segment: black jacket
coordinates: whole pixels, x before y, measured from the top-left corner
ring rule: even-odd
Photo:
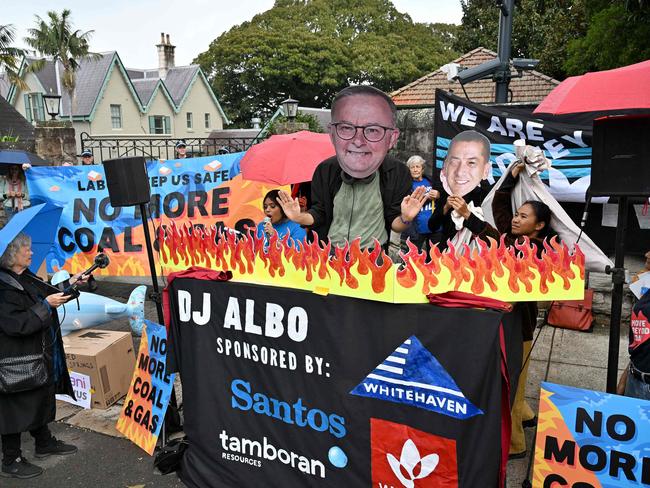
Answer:
[[[308,210],[314,219],[311,230],[317,233],[320,240],[326,240],[333,217],[333,200],[342,183],[341,168],[335,156],[323,161],[316,169],[311,184],[312,207]],[[401,214],[401,203],[404,197],[410,194],[412,178],[408,169],[403,163],[391,157],[387,156],[379,167],[380,187],[384,210],[385,227],[388,235],[390,235],[392,221]]]
[[[452,239],[456,235],[457,231],[451,217],[451,209],[446,215],[444,212],[444,207],[447,202],[449,194],[443,189],[440,190],[440,197],[435,203],[434,210],[428,222],[428,227],[432,233],[436,233],[441,226],[442,228],[442,235],[438,247],[442,250],[447,249],[447,241]],[[467,203],[473,202],[475,206],[480,206],[488,191],[483,182],[477,187],[463,197]],[[471,225],[475,223],[474,219],[481,221],[472,215],[470,219],[466,220],[464,225],[470,229],[473,233],[477,233],[477,228]],[[482,230],[482,224],[478,227]]]
[[[36,353],[44,352],[50,380],[48,385],[29,391],[0,395],[0,434],[18,433],[34,429],[54,420],[55,412],[55,393],[62,393],[74,396],[67,368],[57,313],[42,301],[47,292],[42,287],[40,280],[27,270],[21,276],[3,269],[0,273],[0,358],[4,358]],[[55,361],[59,375],[58,381],[54,382]]]

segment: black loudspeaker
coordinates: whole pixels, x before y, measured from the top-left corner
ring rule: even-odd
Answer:
[[[650,196],[650,114],[646,115],[612,116],[594,120],[593,127],[592,157],[590,195],[595,196]]]
[[[150,202],[150,186],[144,157],[127,157],[129,158],[111,159],[103,161],[111,206],[115,208],[120,207],[133,206]]]

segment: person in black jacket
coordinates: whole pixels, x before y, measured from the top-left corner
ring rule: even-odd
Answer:
[[[519,175],[524,169],[524,163],[518,162],[495,193],[492,208],[496,228],[472,214],[462,197],[450,197],[450,206],[464,218],[464,226],[472,231],[474,236],[485,240],[490,237],[498,240],[503,233],[505,237],[505,244],[511,246],[523,242],[526,237],[536,248],[537,257],[541,257],[544,247],[544,240],[552,237],[554,233],[550,225],[552,213],[549,207],[543,202],[532,200],[524,202],[513,215],[511,201],[511,195]],[[536,415],[525,399],[525,392],[530,353],[532,346],[533,333],[536,326],[538,310],[537,302],[516,302],[515,307],[522,316],[523,363],[511,412],[512,427],[509,459],[525,458],[526,450],[525,427],[533,427],[537,421]]]
[[[490,171],[490,156],[491,150],[490,141],[482,134],[473,130],[467,130],[458,134],[451,140],[440,176],[441,183],[443,188],[428,223],[430,231],[440,239],[438,247],[442,250],[447,249],[447,242],[453,238],[458,231],[452,219],[453,203],[463,201],[479,207],[489,191],[485,184]]]
[[[28,270],[31,263],[31,239],[24,234],[19,234],[7,247],[0,259],[0,368],[4,368],[1,361],[43,353],[45,369],[40,386],[30,387],[0,386],[0,430],[3,457],[0,475],[4,477],[29,478],[42,474],[43,469],[28,462],[21,454],[21,432],[29,431],[35,440],[35,454],[37,458],[75,453],[78,448],[53,438],[47,424],[55,419],[55,393],[62,393],[74,397],[65,358],[56,308],[71,299],[61,293],[48,294],[43,282]],[[85,281],[74,275],[70,281]]]
[[[342,245],[360,236],[362,248],[373,247],[375,238],[383,246],[387,245],[391,230],[400,233],[408,228],[419,212],[427,198],[423,187],[417,189],[411,194],[411,176],[405,165],[386,155],[395,144],[399,136],[395,118],[396,108],[391,98],[383,92],[373,87],[357,85],[346,88],[337,94],[332,104],[332,122],[329,126],[330,136],[337,155],[324,161],[315,170],[311,185],[312,207],[306,212],[300,212],[300,203],[285,192],[281,192],[278,201],[289,219],[303,226],[309,226],[323,241],[329,238],[333,245]]]

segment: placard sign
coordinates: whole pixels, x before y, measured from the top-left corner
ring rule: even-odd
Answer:
[[[650,402],[638,399],[543,382],[541,386],[539,417],[535,454],[533,488],[565,487],[596,488],[608,488],[638,486],[650,486],[650,454],[648,443],[650,436]]]
[[[149,454],[153,454],[170,398],[175,375],[167,372],[166,365],[167,343],[167,336],[165,327],[146,320],[132,381],[116,426],[119,431]]]

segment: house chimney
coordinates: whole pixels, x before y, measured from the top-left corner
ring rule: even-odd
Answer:
[[[171,45],[169,34],[161,33],[160,44],[156,45],[158,53],[159,66],[158,69],[160,78],[164,80],[170,68],[175,67],[175,46]]]

